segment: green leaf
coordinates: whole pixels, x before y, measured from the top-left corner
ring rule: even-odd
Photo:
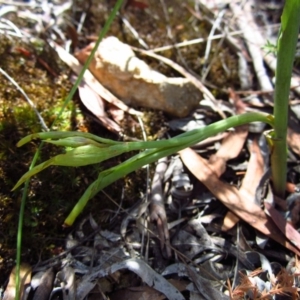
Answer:
[[[99,143],[91,139],[83,137],[79,137],[73,136],[74,137],[69,137],[56,140],[45,140],[46,143],[49,143],[54,144],[58,146],[72,147],[73,148],[79,147],[87,145],[93,145],[100,148],[106,147],[109,145]]]
[[[53,165],[76,167],[82,166],[99,163],[108,159],[126,152],[129,148],[120,145],[108,146],[104,148],[100,148],[94,145],[84,145],[86,146],[81,146],[69,151],[64,154],[60,154],[36,166],[23,175],[17,183],[12,190],[14,190],[17,188],[28,179],[33,176],[50,166]]]
[[[105,139],[90,133],[72,131],[68,132],[64,131],[53,131],[49,132],[45,132],[35,133],[27,136],[21,139],[17,144],[18,148],[29,142],[36,139],[40,139],[45,141],[46,142],[50,139],[56,140],[59,139],[69,138],[80,137],[92,140],[96,142],[105,144],[114,145],[119,145],[124,143],[120,142],[119,142],[108,139]]]

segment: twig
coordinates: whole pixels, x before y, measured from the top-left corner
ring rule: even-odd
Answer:
[[[10,21],[3,18],[1,18],[0,23],[0,34],[4,35],[5,36],[9,35],[21,38],[23,35],[21,31],[15,25],[15,24]],[[11,31],[12,28],[15,31]]]
[[[215,35],[209,38],[199,38],[188,41],[186,41],[174,44],[175,45],[167,45],[162,47],[158,47],[150,50],[153,52],[160,52],[176,48],[187,47],[185,46],[190,46],[201,43],[211,40],[216,40],[225,37],[225,38],[229,36],[241,35],[243,33],[240,29],[240,31],[236,31],[229,34],[225,34],[225,33]]]
[[[24,97],[29,104],[32,108],[36,114],[38,118],[40,121],[42,127],[45,131],[49,131],[49,129],[44,121],[44,120],[36,108],[35,104],[32,102],[25,92],[14,79],[10,76],[1,68],[0,69],[0,73],[6,77],[16,88]]]
[[[194,11],[188,6],[186,4],[186,7],[192,15],[201,21],[205,21],[206,22],[212,27],[213,27],[213,20],[216,18],[214,13],[212,12],[210,8],[207,7],[207,1],[204,1],[198,0],[199,4],[199,5],[204,12],[204,17],[198,13]],[[241,51],[239,44],[236,40],[236,39],[231,36],[234,34],[229,34],[227,31],[227,27],[228,22],[226,23],[222,23],[223,28],[220,26],[217,27],[218,31],[225,34],[225,37],[226,41],[231,48],[235,51]]]
[[[145,248],[145,254],[144,256],[146,261],[148,261],[149,255],[149,244],[150,240],[149,237],[148,224],[146,220],[146,218],[144,218],[143,223],[144,228],[147,230],[147,245]],[[150,172],[149,165],[147,165],[146,168],[147,172],[146,181],[146,194],[145,192],[146,198],[144,202],[144,203],[148,203],[149,188],[150,176]],[[143,139],[145,141],[147,141],[147,136],[142,118],[139,116],[137,116],[140,127],[141,127]],[[141,253],[144,248],[145,232],[143,229],[142,236],[142,242]]]
[[[239,5],[235,4],[231,4],[231,8],[237,18],[237,23],[238,21],[239,26],[243,31],[243,35],[249,51],[252,58],[254,67],[260,86],[263,91],[268,90],[272,90],[273,86],[264,66],[264,61],[259,41],[262,37],[259,33],[259,29],[256,24],[251,13],[251,1],[247,1],[242,9]]]
[[[162,186],[163,182],[164,174],[167,168],[167,157],[159,159],[155,172],[151,188],[151,203],[150,207],[151,213],[151,220],[157,222],[158,235],[160,236],[161,249],[166,249],[167,256],[169,259],[172,255],[170,245],[170,236],[168,228],[167,217],[165,209],[164,200],[163,190]]]
[[[220,51],[219,51],[224,42],[224,38],[222,38],[218,43],[214,50],[214,54],[208,66],[204,66],[203,71],[202,69],[202,74],[201,81],[205,81],[207,76],[208,76],[210,70],[214,63],[217,59],[219,55],[221,55]],[[223,64],[223,69],[225,69],[224,66]],[[221,57],[220,58],[221,60]]]
[[[132,48],[132,49],[148,56],[156,59],[161,61],[174,69],[188,79],[202,92],[205,98],[212,102],[213,106],[215,109],[224,120],[226,117],[223,111],[221,110],[217,101],[213,95],[196,77],[189,73],[181,66],[169,59],[160,55],[156,54],[151,51],[147,51],[133,47]]]
[[[129,30],[134,37],[143,48],[148,49],[149,49],[149,47],[144,40],[140,37],[138,33],[135,29],[136,28],[133,28],[129,21],[124,17],[122,16],[120,16],[123,23]]]
[[[222,10],[218,15],[215,21],[214,22],[208,37],[208,40],[206,45],[205,54],[203,60],[204,60],[203,64],[202,75],[206,73],[208,59],[211,48],[212,43],[210,42],[212,41],[211,38],[213,37],[216,30],[219,27],[223,17],[225,13],[225,10]],[[202,81],[204,78],[205,77],[202,77]]]

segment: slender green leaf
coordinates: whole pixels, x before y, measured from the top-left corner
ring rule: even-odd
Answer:
[[[83,146],[88,145],[93,145],[100,148],[101,148],[109,146],[107,144],[99,143],[91,139],[83,137],[79,137],[73,136],[75,137],[69,137],[56,140],[45,140],[46,143],[50,143],[59,146],[70,147],[74,148]]]
[[[86,145],[84,146],[78,147],[63,154],[60,154],[36,166],[23,175],[17,183],[12,190],[16,189],[28,179],[33,176],[47,168],[47,167],[56,165],[60,166],[77,167],[82,166],[99,163],[113,157],[121,154],[127,151],[127,148],[123,146],[113,146],[104,148],[100,148],[94,145]]]
[[[18,148],[29,142],[36,139],[40,139],[45,141],[49,140],[53,139],[52,140],[68,138],[80,137],[92,140],[99,143],[116,145],[117,144],[123,144],[123,142],[114,141],[109,139],[105,139],[90,133],[81,132],[73,131],[52,131],[48,132],[45,132],[35,133],[27,136],[21,139],[17,144]]]

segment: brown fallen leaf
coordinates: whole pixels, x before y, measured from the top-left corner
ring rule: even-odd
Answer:
[[[228,211],[225,216],[221,228],[222,231],[228,231],[234,227],[240,220],[240,218],[232,212],[230,211]]]
[[[209,163],[211,167],[217,175],[218,177],[222,175],[226,169],[226,162],[229,160],[237,157],[241,151],[243,147],[248,134],[248,125],[245,126],[237,127],[235,131],[231,133],[223,139],[221,146],[217,152],[209,158]]]
[[[236,158],[240,153],[243,148],[245,142],[248,134],[248,130],[249,126],[247,125],[243,125],[234,129],[236,130],[232,132],[223,139],[221,146],[215,154],[210,156],[209,161],[210,166],[219,177],[223,174],[226,169],[226,163],[228,160]],[[230,98],[233,103],[236,114],[241,114],[245,112],[246,106],[244,102],[240,98],[234,91],[234,90],[230,88],[229,91]]]
[[[281,231],[293,245],[300,249],[300,233],[281,215],[279,211],[274,208],[271,204],[265,201],[264,206],[265,204],[265,210],[267,210],[267,212],[271,217],[274,222]]]
[[[295,183],[290,182],[286,182],[286,191],[289,193],[294,193],[298,191],[298,188]]]
[[[264,160],[257,141],[255,138],[249,146],[250,157],[246,173],[243,179],[241,187],[239,191],[244,195],[249,198],[250,198],[254,199],[256,191],[256,187],[257,188],[264,173],[265,166],[264,165]]]
[[[22,263],[20,267],[20,298],[21,300],[24,292],[25,285],[30,284],[31,280],[31,275],[32,269],[30,265],[25,263]],[[16,296],[16,267],[14,267],[10,274],[9,281],[4,294],[3,300],[14,300]]]
[[[182,160],[187,167],[193,174],[193,175],[205,185],[215,197],[221,201],[226,207],[250,225],[272,239],[284,246],[298,255],[300,255],[300,251],[289,242],[270,218],[268,218],[260,206],[247,200],[235,187],[223,182],[217,177],[216,173],[212,170],[207,161],[190,148],[188,148],[179,152]]]
[[[104,100],[92,89],[83,81],[82,81],[78,88],[80,98],[85,107],[93,114],[95,115],[102,125],[112,132],[119,134],[122,130],[120,126],[109,118],[106,113],[105,111],[105,107]]]
[[[248,164],[247,170],[242,182],[239,192],[248,201],[255,201],[255,196],[256,190],[262,177],[264,173],[264,161],[258,144],[256,140],[253,140],[249,147],[250,157]],[[226,215],[222,226],[222,230],[226,231],[232,228],[238,222],[239,218],[238,219],[230,210]]]
[[[118,124],[120,124],[124,119],[124,115],[125,115],[124,111],[111,104],[109,104],[107,108],[107,111],[114,121]],[[138,125],[138,123],[139,122],[135,121],[136,125]],[[130,119],[131,122],[132,120],[132,118],[128,118]]]
[[[288,127],[287,138],[287,142],[289,146],[296,154],[300,155],[300,134],[294,131],[293,129],[289,128]]]

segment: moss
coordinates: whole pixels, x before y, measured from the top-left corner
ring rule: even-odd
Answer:
[[[21,94],[10,81],[1,75],[0,96],[0,184],[1,188],[0,201],[0,226],[3,233],[0,244],[0,258],[2,262],[0,269],[0,282],[4,282],[7,271],[14,262],[17,227],[21,196],[21,191],[11,192],[11,189],[19,178],[27,171],[38,145],[37,143],[31,143],[21,148],[16,148],[16,143],[25,135],[42,130],[38,118]],[[26,260],[37,262],[41,253],[42,257],[49,256],[48,242],[48,237],[55,237],[60,239],[62,244],[61,226],[66,211],[75,201],[78,196],[75,189],[71,191],[70,204],[62,204],[62,187],[78,175],[71,171],[68,175],[63,177],[55,174],[62,174],[57,168],[52,168],[49,173],[44,172],[41,176],[33,178],[28,193],[26,207],[23,237],[24,253],[28,250]],[[15,39],[2,37],[0,43],[0,67],[8,73],[21,87],[36,106],[47,124],[51,124],[71,86],[71,84],[63,73],[68,69],[62,70],[61,74],[54,78],[51,73],[40,64],[37,57],[33,54],[35,50],[34,46]],[[62,130],[74,129],[70,120],[82,118],[75,104],[70,103],[67,111],[60,119],[56,127]],[[57,148],[46,145],[41,154],[42,159],[58,152]],[[48,54],[48,60],[53,62],[53,55]],[[24,56],[25,50],[32,55]],[[46,55],[43,60],[47,60]]]

